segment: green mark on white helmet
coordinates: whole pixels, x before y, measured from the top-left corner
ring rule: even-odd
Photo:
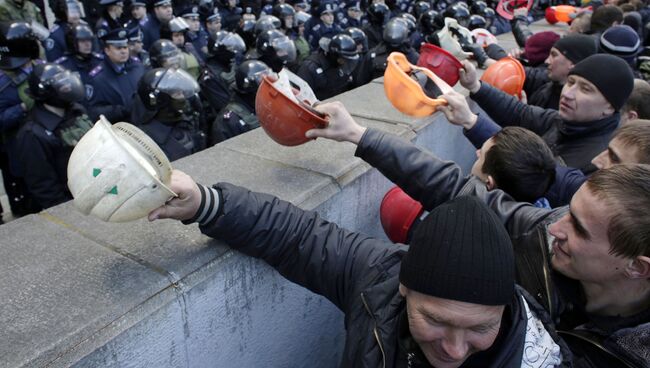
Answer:
[[[92,172],[93,177],[97,177],[101,172],[102,170],[98,168],[93,168],[93,174]]]
[[[108,194],[112,194],[117,195],[118,193],[118,191],[117,186],[115,186],[111,188],[109,192],[108,190]]]

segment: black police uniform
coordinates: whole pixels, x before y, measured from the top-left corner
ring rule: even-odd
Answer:
[[[298,71],[298,76],[305,80],[312,89],[319,100],[326,99],[346,91],[352,88],[354,81],[353,74],[345,75],[338,66],[332,63],[323,52],[319,51],[311,54],[308,58],[304,60]]]
[[[54,61],[55,63],[60,65],[69,70],[74,71],[79,73],[81,80],[85,86],[90,86],[91,79],[89,73],[105,59],[103,54],[93,52],[86,58],[82,58],[75,54],[67,54]],[[91,96],[92,87],[88,87],[86,90],[86,100],[89,100]]]
[[[383,25],[377,25],[369,23],[362,27],[362,29],[366,34],[368,41],[368,48],[372,48],[379,44],[383,39]]]
[[[188,31],[185,33],[186,41],[192,43],[193,47],[196,52],[195,56],[199,56],[199,62],[204,63],[207,58],[207,54],[203,51],[207,48],[209,36],[207,32],[201,28],[198,32]]]
[[[84,118],[88,127],[92,126],[83,106],[75,104],[65,112],[63,117],[46,110],[43,105],[39,103],[33,108],[17,136],[18,150],[18,157],[24,165],[24,179],[30,192],[38,204],[44,208],[50,207],[66,201],[72,198],[67,186],[67,166],[70,155],[76,142],[62,139],[60,134],[78,118]]]
[[[222,29],[227,30],[231,32],[235,32],[236,31],[243,12],[242,8],[238,7],[233,8],[224,8],[220,10],[221,18]]]
[[[199,80],[199,84],[201,88],[201,95],[206,102],[207,100],[207,106],[212,111],[212,115],[216,117],[218,113],[230,100],[232,92],[230,88],[231,85],[234,81],[234,72],[228,69],[222,65],[214,61],[209,61],[203,71]]]
[[[259,127],[260,123],[255,113],[254,106],[254,98],[253,102],[236,92],[233,93],[230,101],[218,114],[212,129],[211,139],[216,142],[219,142],[236,136]]]
[[[372,79],[383,76],[387,65],[387,59],[390,54],[395,51],[403,53],[411,64],[417,64],[419,57],[419,53],[414,50],[410,45],[405,46],[398,49],[394,49],[390,47],[383,42],[382,42],[368,52],[369,57],[372,61]]]
[[[69,27],[68,26],[67,22],[61,21],[56,21],[51,31],[50,32],[50,36],[43,43],[45,51],[46,59],[49,61],[54,61],[61,57],[68,51],[66,42],[65,35]]]
[[[90,108],[90,116],[94,119],[98,118],[100,114],[105,115],[108,120],[114,123],[121,121],[128,121],[133,101],[133,96],[137,88],[137,84],[144,72],[144,68],[140,60],[131,57],[124,65],[120,66],[114,64],[106,57],[102,62],[89,73],[90,81],[90,91],[86,91],[90,98],[89,104]]]

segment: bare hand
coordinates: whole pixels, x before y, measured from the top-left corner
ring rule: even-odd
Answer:
[[[357,144],[367,129],[359,125],[352,117],[341,102],[335,101],[335,102],[320,104],[315,107],[316,110],[329,116],[329,122],[327,127],[320,129],[312,129],[306,132],[305,136],[308,138],[316,138],[321,137],[339,141],[345,141]]]
[[[523,50],[519,48],[514,48],[507,54],[510,56],[514,58],[520,58],[523,53]]]
[[[463,68],[459,69],[460,81],[461,85],[467,89],[472,93],[476,93],[480,88],[480,84],[476,70],[473,64],[467,60],[462,61]]]
[[[190,176],[179,170],[173,170],[171,180],[170,189],[178,195],[169,201],[164,205],[150,212],[148,216],[149,221],[169,218],[179,220],[187,220],[193,218],[200,206],[201,200],[201,193],[195,181]]]
[[[466,99],[463,95],[455,91],[452,91],[440,96],[448,102],[447,106],[441,106],[437,107],[437,111],[443,112],[449,122],[455,125],[461,126],[468,130],[469,130],[475,126],[477,119],[477,115],[473,113],[470,109]]]

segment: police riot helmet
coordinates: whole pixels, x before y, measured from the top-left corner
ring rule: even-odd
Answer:
[[[388,22],[384,28],[383,33],[383,39],[386,44],[394,48],[398,48],[405,44],[408,40],[409,32],[407,22],[400,18],[393,18]]]
[[[423,1],[417,1],[413,6],[413,14],[418,21],[422,15],[423,14],[427,11],[431,9],[431,5],[429,2]]]
[[[199,85],[193,77],[183,70],[178,68],[156,68],[145,73],[139,82],[137,91],[139,99],[148,110],[153,111],[157,111],[156,118],[164,122],[173,122],[181,118],[188,109],[190,101],[195,98],[199,92]]]
[[[39,45],[37,36],[34,32],[30,23],[22,21],[14,21],[10,22],[0,22],[0,69],[7,70],[18,68],[31,60],[39,58]]]
[[[348,27],[343,32],[351,37],[355,42],[359,51],[363,53],[367,52],[369,47],[368,44],[368,40],[367,36],[363,30],[359,28],[355,27]],[[359,45],[361,47],[359,50]]]
[[[60,107],[64,107],[68,106],[72,103],[82,101],[85,95],[85,89],[78,73],[74,73],[57,64],[51,63],[36,64],[28,78],[28,84],[30,93],[34,100],[47,103],[49,105]]]
[[[477,14],[472,14],[469,19],[467,27],[469,30],[473,30],[479,28],[483,28],[483,29],[487,27],[487,23],[486,19],[482,16]]]
[[[369,6],[367,10],[368,18],[369,22],[374,25],[383,25],[387,20],[390,14],[390,10],[386,4],[382,3],[374,3]]]
[[[168,39],[172,40],[172,33],[184,33],[189,30],[189,26],[186,20],[181,17],[175,17],[167,23],[161,25],[160,30],[160,38]]]
[[[434,10],[429,10],[423,14],[420,18],[420,29],[425,35],[429,35],[434,33],[440,30],[444,27],[444,20],[438,11]]]
[[[246,94],[255,94],[264,76],[269,75],[272,71],[265,63],[258,60],[246,60],[237,67],[235,73],[235,88],[239,93]]]
[[[409,34],[413,33],[417,28],[417,25],[416,18],[412,15],[408,13],[403,13],[398,16],[399,19],[403,19],[407,24],[409,32]]]
[[[262,33],[270,30],[279,29],[282,23],[279,18],[272,15],[267,15],[260,17],[257,21],[255,25],[255,34],[259,36]]]
[[[165,39],[159,39],[153,43],[149,50],[151,66],[155,68],[167,67],[172,66],[181,67],[184,62],[184,58],[180,50],[172,41]]]
[[[236,55],[245,53],[246,49],[246,45],[242,37],[235,33],[222,30],[216,33],[213,40],[210,40],[208,47],[208,51],[209,55],[225,63],[229,63]]]
[[[334,36],[329,43],[328,48],[327,55],[330,60],[340,66],[342,72],[346,75],[350,75],[355,69],[359,59],[359,54],[357,50],[357,45],[354,39],[346,34],[342,33]]]
[[[276,17],[281,20],[288,16],[292,16],[296,13],[294,9],[291,5],[287,4],[278,4],[273,7],[272,15]]]
[[[470,8],[471,13],[474,14],[483,15],[486,8],[487,10],[488,6],[486,2],[482,0],[476,0],[475,2],[474,0]]]
[[[278,72],[282,69],[283,66],[296,60],[296,50],[295,45],[291,39],[278,30],[270,30],[260,34],[257,39],[256,45],[256,49],[259,56],[259,60],[267,64],[273,71]]]
[[[453,18],[457,20],[459,25],[466,27],[470,17],[470,13],[465,3],[464,7],[460,2],[446,8],[443,14],[446,17]]]
[[[487,27],[486,28],[490,27],[493,23],[496,17],[496,13],[495,10],[489,7],[487,7],[483,12],[481,15],[485,18],[487,23]]]
[[[78,41],[87,40],[94,40],[95,35],[91,27],[86,24],[81,23],[75,26],[69,28],[66,32],[65,37],[66,45],[69,50],[74,50],[76,54],[79,54]]]
[[[302,11],[297,11],[294,17],[294,22],[296,26],[299,26],[304,24],[312,17],[311,15],[307,13]]]

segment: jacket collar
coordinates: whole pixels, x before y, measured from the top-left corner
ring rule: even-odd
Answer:
[[[614,114],[595,121],[584,123],[578,123],[566,121],[563,120],[561,124],[559,124],[559,130],[562,135],[573,138],[579,138],[591,136],[597,136],[612,133],[618,126],[620,119],[620,114],[616,111]]]
[[[54,132],[61,122],[62,122],[66,116],[62,117],[46,109],[42,104],[37,104],[33,110],[33,117],[35,122],[42,126],[47,130],[51,132]]]

